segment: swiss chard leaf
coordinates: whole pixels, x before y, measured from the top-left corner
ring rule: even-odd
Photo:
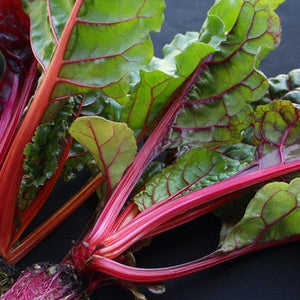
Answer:
[[[56,115],[51,122],[44,123],[37,128],[32,143],[28,143],[24,151],[25,156],[24,165],[24,172],[18,198],[19,209],[22,211],[29,205],[38,193],[40,187],[43,186],[46,180],[52,177],[58,167],[58,163],[64,149],[64,145],[61,139],[65,138],[70,125],[73,120],[72,114],[75,103],[74,99],[68,99],[64,104],[61,110]]]
[[[175,164],[163,169],[163,171],[155,176],[146,184],[145,189],[135,196],[134,200],[140,210],[142,210],[156,203],[166,199],[171,200],[180,196],[213,184],[217,182],[233,176],[247,164],[238,160],[231,159],[222,155],[215,150],[199,149],[193,149],[185,154],[177,160]]]
[[[108,196],[110,194],[122,176],[125,170],[133,160],[135,156],[137,148],[133,133],[131,129],[126,124],[109,121],[100,117],[93,116],[95,117],[85,117],[79,118],[72,123],[69,131],[72,136],[89,150],[93,156],[101,171],[106,178],[108,187]]]
[[[198,33],[189,32],[185,35],[177,35],[174,39],[171,44],[166,46],[164,49],[165,58],[161,59],[153,58],[153,59],[146,70],[141,70],[138,78],[139,82],[132,89],[129,102],[122,112],[122,120],[126,122],[135,131],[137,136],[150,127],[160,113],[169,102],[169,98],[175,91],[186,79],[200,62],[211,53],[215,51],[215,48],[207,44],[202,43],[198,41]]]
[[[299,110],[291,102],[282,100],[276,100],[266,105],[258,106],[255,113],[254,132],[253,140],[256,146],[240,143],[230,146],[219,147],[218,151],[200,148],[192,150],[184,154],[177,160],[175,164],[166,168],[159,174],[154,177],[145,185],[145,189],[135,197],[135,201],[141,211],[157,202],[168,199],[171,200],[180,196],[213,184],[231,177],[234,178],[235,173],[238,177],[246,176],[250,173],[275,166],[299,160],[300,143],[299,142],[299,128],[300,124],[299,119]]]
[[[61,64],[56,86],[52,92],[51,98],[63,98],[71,95],[85,93],[96,88],[101,90],[108,95],[121,102],[125,100],[129,88],[128,77],[131,72],[148,63],[153,54],[152,44],[148,32],[159,30],[163,19],[162,12],[164,8],[163,0],[139,1],[130,0],[123,4],[116,0],[112,1],[81,1],[78,12],[74,12],[74,1],[52,0],[48,2],[33,0],[24,0],[25,6],[32,20],[32,40],[36,55],[45,72],[49,67],[53,56],[60,44],[67,24],[72,27],[70,36],[61,58]]]
[[[242,140],[244,131],[252,121],[252,111],[248,103],[259,100],[267,90],[268,84],[266,78],[256,69],[260,61],[270,50],[279,44],[280,26],[279,18],[270,8],[269,4],[259,1],[243,1],[236,22],[230,25],[231,30],[226,37],[226,41],[222,42],[219,51],[214,54],[212,60],[203,66],[203,70],[191,92],[190,92],[171,127],[167,142],[168,146],[177,146],[182,144],[213,146],[223,144],[233,144]],[[219,8],[227,11],[227,7],[219,4]],[[228,13],[223,12],[224,17]]]
[[[300,148],[300,124],[299,120],[300,114],[300,109],[293,105],[290,101],[279,100],[275,100],[266,105],[258,106],[255,113],[254,130],[254,142],[259,146],[258,151],[260,167],[264,168],[266,167],[293,161],[299,160]]]
[[[30,45],[29,32],[29,20],[28,16],[24,13],[21,0],[13,0],[9,1],[1,1],[0,6],[0,50],[6,59],[7,64],[12,72],[22,76],[27,75],[28,70],[29,71],[33,56]]]
[[[281,182],[274,182],[266,185],[258,191],[247,207],[243,218],[234,226],[230,229],[225,238],[220,245],[220,251],[225,252],[233,251],[240,248],[270,241],[284,239],[300,233],[300,179],[296,178],[289,184]]]
[[[276,99],[282,99],[292,101],[293,103],[300,104],[300,69],[296,69],[291,71],[287,74],[281,74],[273,78],[269,78],[269,89],[268,91],[261,101],[261,102],[266,103]]]

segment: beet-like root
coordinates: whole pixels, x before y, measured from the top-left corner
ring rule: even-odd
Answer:
[[[56,265],[45,263],[40,264],[36,264],[22,272],[20,276],[8,291],[0,297],[1,300],[29,299],[52,300],[87,300],[88,296],[84,293],[82,284],[76,271],[65,266]]]

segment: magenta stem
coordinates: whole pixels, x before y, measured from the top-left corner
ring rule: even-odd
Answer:
[[[238,257],[258,250],[283,244],[289,242],[300,240],[300,235],[295,235],[285,239],[257,244],[253,244],[249,246],[226,253],[220,251],[216,251],[207,256],[201,258],[184,264],[169,267],[148,269],[144,268],[131,267],[101,256],[95,255],[90,263],[90,267],[108,275],[123,280],[140,283],[151,283],[160,282],[188,275],[220,264]]]
[[[198,66],[198,67],[185,85],[181,92],[177,95],[175,100],[171,105],[164,117],[159,123],[150,136],[146,141],[137,155],[133,163],[129,167],[108,201],[90,234],[85,239],[88,243],[95,244],[100,244],[101,242],[109,233],[113,229],[115,221],[123,206],[144,170],[145,170],[147,166],[161,151],[159,148],[161,140],[167,131],[178,110],[181,106],[185,96],[198,77],[203,68],[203,63]]]
[[[196,207],[213,201],[217,198],[227,195],[231,193],[258,183],[269,180],[300,169],[300,161],[296,162],[289,163],[282,165],[282,164],[266,169],[253,172],[243,176],[231,178],[193,192],[170,201],[163,201],[152,206],[141,213],[131,222],[115,233],[109,236],[103,243],[106,246],[97,252],[102,255],[115,256],[121,253],[146,235],[155,228],[175,217]]]

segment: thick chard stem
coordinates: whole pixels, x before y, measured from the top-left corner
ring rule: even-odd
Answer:
[[[105,179],[103,175],[99,173],[87,184],[80,190],[67,202],[38,228],[27,236],[24,240],[21,240],[17,247],[11,250],[8,255],[7,261],[14,264],[21,260],[28,253],[51,232],[56,228],[69,216],[92,195],[98,187],[102,184]]]
[[[163,201],[152,206],[141,213],[131,222],[115,233],[108,236],[106,240],[102,241],[105,247],[99,250],[98,254],[109,257],[116,257],[133,244],[164,223],[179,215],[184,213],[198,206],[207,204],[208,205],[218,198],[223,197],[231,193],[258,183],[265,181],[299,170],[300,166],[300,161],[282,164],[266,169],[253,172],[245,175],[232,178],[216,183],[213,185],[190,193],[169,201]]]
[[[180,277],[209,268],[238,257],[258,250],[283,244],[289,242],[300,240],[300,235],[295,235],[282,240],[278,240],[255,244],[251,244],[250,246],[238,249],[232,252],[225,253],[220,251],[216,251],[209,255],[187,263],[171,267],[147,269],[128,266],[102,256],[95,255],[94,259],[91,262],[91,268],[96,269],[107,275],[115,277],[122,280],[140,283],[151,283],[160,282]]]
[[[5,257],[13,231],[13,226],[16,200],[23,172],[23,152],[26,144],[30,142],[33,135],[41,119],[46,108],[60,70],[64,55],[71,33],[76,22],[76,18],[83,2],[83,0],[77,0],[75,3],[66,26],[62,34],[60,42],[58,45],[50,65],[41,84],[36,93],[33,101],[13,141],[0,172],[0,180],[1,184],[0,189],[1,200],[0,215],[0,252]]]
[[[6,126],[1,126],[0,133],[1,138],[0,145],[0,167],[4,159],[9,148],[12,139],[18,127],[18,123],[22,116],[25,107],[28,103],[29,99],[31,96],[39,73],[37,67],[37,62],[34,60],[31,65],[30,69],[23,85],[22,86],[22,90],[18,96],[18,84],[16,83],[10,97],[11,98],[19,97],[17,99],[18,104],[14,107],[12,107],[7,116],[3,115],[1,117],[1,123],[6,119]],[[16,74],[14,77],[16,81],[18,81],[18,77]],[[7,103],[11,102],[8,99]],[[12,109],[14,110],[12,114]]]
[[[177,91],[172,95],[175,99],[170,106],[164,117],[159,123],[150,136],[143,145],[132,164],[129,167],[118,185],[115,189],[103,210],[94,227],[85,240],[90,244],[95,246],[100,243],[110,233],[114,226],[115,221],[123,206],[143,172],[151,161],[160,153],[162,149],[159,149],[161,142],[177,112],[181,106],[187,93],[191,88],[204,68],[204,63],[202,62],[184,84],[184,87],[177,96]],[[209,55],[204,62],[210,59],[212,55]]]

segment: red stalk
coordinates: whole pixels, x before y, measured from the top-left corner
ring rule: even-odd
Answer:
[[[24,84],[22,86],[22,90],[19,96],[20,97],[11,95],[10,98],[18,97],[18,104],[11,109],[14,111],[9,111],[9,116],[1,116],[1,125],[0,134],[1,138],[0,147],[0,167],[10,146],[10,142],[14,135],[17,128],[16,124],[18,124],[22,116],[24,109],[27,104],[28,100],[32,94],[34,86],[35,86],[38,75],[37,62],[34,60],[31,65],[29,73],[26,77]],[[2,123],[7,117],[6,125]],[[16,81],[19,76],[15,75]],[[4,114],[9,110],[5,109]],[[15,86],[19,87],[18,85]]]
[[[181,106],[185,96],[197,79],[202,70],[204,64],[200,64],[185,84],[184,87],[176,97],[174,101],[162,119],[154,130],[151,135],[146,141],[137,155],[133,163],[129,167],[118,185],[115,189],[103,210],[94,227],[90,233],[86,238],[86,241],[90,244],[101,244],[101,240],[106,238],[113,228],[116,220],[126,200],[143,172],[152,159],[160,153],[161,149],[159,149],[160,143],[174,117]],[[211,56],[209,55],[206,59],[208,60]]]
[[[93,259],[90,263],[91,268],[101,270],[101,272],[125,281],[141,283],[151,283],[160,282],[184,276],[196,272],[215,266],[238,257],[258,250],[283,244],[289,242],[300,240],[300,235],[295,235],[282,240],[278,240],[274,241],[251,245],[228,253],[219,253],[216,251],[209,255],[187,263],[175,266],[162,268],[155,268],[151,269],[131,267],[101,256],[95,255]]]
[[[10,245],[11,246],[17,241],[40,210],[45,203],[47,199],[52,191],[60,175],[62,169],[67,158],[72,142],[72,137],[68,143],[66,148],[64,149],[64,153],[60,161],[58,168],[55,173],[45,184],[42,188],[39,193],[31,204],[21,215],[21,224],[12,239]]]
[[[23,152],[26,145],[31,139],[41,119],[46,108],[53,89],[56,83],[63,60],[63,58],[71,32],[76,22],[76,17],[84,0],[77,0],[75,3],[66,26],[61,37],[61,38],[50,65],[40,86],[37,91],[29,110],[26,115],[23,122],[16,135],[13,141],[3,165],[0,172],[0,180],[1,184],[0,189],[0,194],[2,198],[0,204],[0,253],[5,257],[9,247],[11,237],[13,233],[13,226],[16,200],[23,171]]]
[[[150,232],[164,223],[189,210],[201,205],[212,203],[216,198],[223,197],[228,194],[261,182],[269,180],[300,169],[300,161],[284,164],[282,165],[278,165],[264,170],[260,170],[246,175],[229,179],[216,183],[212,186],[206,187],[175,199],[171,201],[163,201],[152,206],[141,213],[130,223],[115,233],[107,237],[102,243],[106,246],[96,253],[109,257],[116,257],[133,244],[144,237]]]
[[[207,213],[211,212],[221,206],[230,201],[234,199],[239,195],[242,194],[239,192],[235,192],[220,198],[213,200],[215,201],[205,203],[205,204],[195,208],[190,211],[188,211],[166,222],[150,231],[144,238],[152,237],[184,224],[193,220]]]
[[[47,220],[40,226],[28,236],[23,240],[22,240],[18,246],[10,251],[7,257],[7,262],[15,264],[20,260],[27,254],[42,240],[51,232],[56,228],[69,216],[92,195],[93,192],[102,184],[105,179],[101,173],[95,177],[86,185],[80,190],[66,203]]]

